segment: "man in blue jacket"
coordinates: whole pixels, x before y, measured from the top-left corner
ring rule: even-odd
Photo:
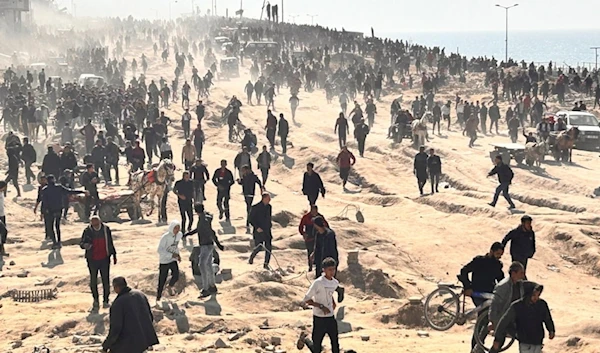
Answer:
[[[52,249],[56,249],[61,248],[61,238],[60,223],[62,215],[62,211],[64,206],[64,196],[70,194],[82,194],[87,192],[77,190],[69,189],[60,184],[56,184],[54,175],[48,175],[47,178],[48,183],[42,190],[42,208],[44,211],[44,218],[46,237],[52,239],[53,244]]]

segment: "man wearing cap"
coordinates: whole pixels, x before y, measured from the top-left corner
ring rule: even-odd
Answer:
[[[29,139],[25,136],[23,139],[23,145],[21,154],[21,158],[25,165],[25,173],[28,185],[30,185],[32,179],[34,180],[36,179],[31,169],[32,164],[37,161],[37,154],[34,147],[29,143]]]
[[[85,250],[85,256],[90,274],[90,287],[94,301],[92,310],[97,312],[99,308],[98,278],[98,272],[100,272],[103,286],[103,299],[104,309],[109,307],[110,284],[109,280],[110,276],[110,257],[113,256],[113,263],[117,265],[117,258],[111,230],[108,226],[101,221],[100,217],[95,215],[90,218],[90,223],[83,231],[80,243],[80,247]]]
[[[253,206],[250,213],[250,223],[253,227],[253,235],[255,247],[250,256],[249,263],[253,264],[254,259],[259,252],[264,249],[265,250],[264,269],[269,269],[269,265],[272,249],[272,233],[271,235],[272,222],[271,218],[272,214],[272,208],[270,204],[271,198],[269,192],[263,192],[261,201]]]
[[[502,241],[502,245],[506,245],[509,241],[511,242],[510,251],[513,262],[516,261],[521,262],[526,272],[528,260],[533,257],[536,251],[535,237],[535,233],[532,228],[532,218],[527,215],[521,216],[521,224],[506,235]]]
[[[71,194],[80,194],[85,192],[66,188],[62,184],[57,184],[54,175],[48,175],[47,178],[48,183],[42,190],[42,208],[44,212],[44,219],[46,235],[46,238],[50,238],[53,242],[52,249],[57,249],[62,247],[61,242],[61,238],[60,221],[62,217],[62,212],[64,200],[64,196]]]

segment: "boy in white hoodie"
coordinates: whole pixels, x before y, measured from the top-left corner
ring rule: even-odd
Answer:
[[[179,278],[179,272],[178,263],[181,259],[179,252],[179,244],[183,236],[181,229],[180,221],[174,220],[169,224],[168,231],[161,237],[158,248],[159,260],[159,278],[156,301],[158,303],[161,299],[163,290],[168,276],[168,272],[171,271],[171,277],[167,288],[170,295],[173,295],[173,287]]]

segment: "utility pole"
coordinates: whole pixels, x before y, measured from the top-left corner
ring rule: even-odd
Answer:
[[[310,17],[311,19],[311,25],[314,25],[314,18],[319,16],[320,15],[315,15],[307,14],[306,16]]]
[[[511,6],[504,6],[497,4],[494,6],[499,7],[505,9],[506,17],[505,37],[505,63],[509,62],[508,61],[508,10],[515,7],[519,5],[520,4],[515,4]]]
[[[597,71],[598,67],[598,51],[600,48],[600,47],[591,47],[590,49],[594,50],[595,52],[595,68]]]
[[[279,22],[283,23],[284,21],[284,0],[281,0],[281,21]]]

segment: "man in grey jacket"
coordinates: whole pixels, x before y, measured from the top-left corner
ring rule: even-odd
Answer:
[[[516,261],[510,265],[508,274],[509,276],[500,281],[495,287],[493,292],[494,296],[489,309],[489,322],[491,322],[491,328],[495,329],[500,320],[510,307],[513,302],[520,299],[524,294],[522,282],[524,278],[525,274],[524,266],[520,262]],[[488,326],[486,322],[480,334],[483,342],[488,334]],[[473,352],[481,352],[482,350],[476,346]],[[501,346],[505,343],[501,342]]]

